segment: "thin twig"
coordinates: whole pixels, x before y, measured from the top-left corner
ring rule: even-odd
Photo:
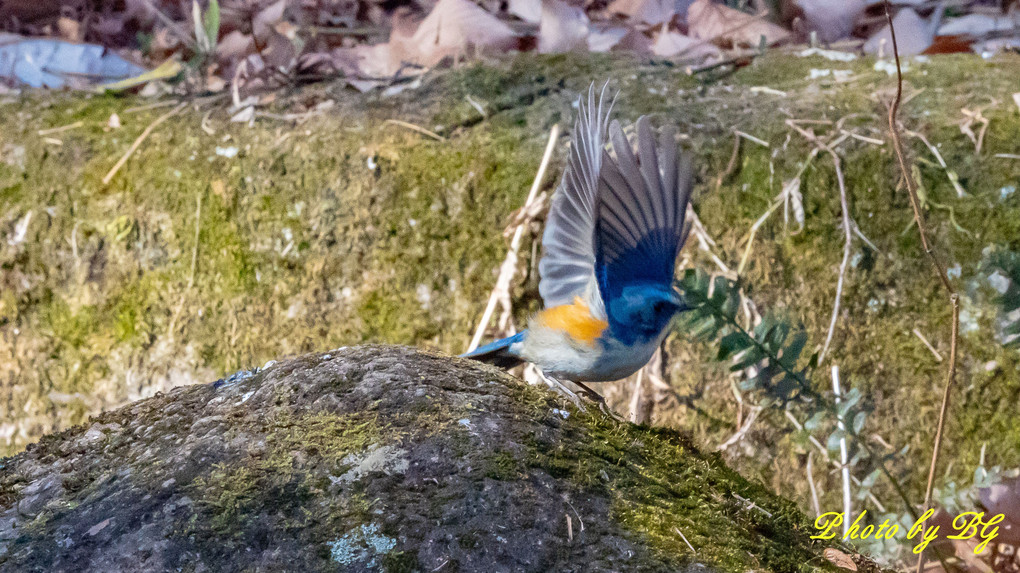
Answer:
[[[813,451],[809,451],[807,459],[806,472],[809,487],[811,495],[812,507],[816,516],[822,515],[817,491],[813,475]]]
[[[695,549],[678,527],[674,527],[674,529],[680,536],[685,543],[690,549],[692,552],[696,553]]]
[[[136,139],[128,150],[113,167],[102,179],[102,184],[107,185],[126,162],[155,128],[166,120],[180,112],[187,104],[185,101],[176,106],[169,112],[161,116],[148,126],[145,129],[140,136]]]
[[[194,238],[194,243],[188,285],[189,290],[193,287],[197,266],[197,259],[199,247],[201,220],[202,193],[200,191],[197,195],[196,220]]]
[[[955,292],[951,294],[952,313],[951,334],[952,345],[950,349],[949,370],[947,374],[936,432],[926,488],[924,508],[930,507],[937,464],[942,442],[945,422],[949,408],[951,391],[955,381],[955,374],[957,355],[957,345],[959,318],[959,297]],[[916,571],[920,572],[924,565],[923,551],[918,556],[918,562]],[[936,548],[936,554],[941,562],[943,560],[941,555]],[[947,570],[943,561],[943,568]]]
[[[446,138],[429,130],[413,124],[399,120],[393,119],[387,119],[383,124],[390,124],[400,126],[422,134],[441,142],[445,142]]]
[[[846,271],[850,258],[852,247],[852,226],[849,215],[849,209],[843,174],[841,168],[841,163],[837,154],[830,147],[829,151],[832,155],[835,166],[840,193],[843,223],[845,238],[843,254],[838,276],[836,294],[831,320],[824,345],[819,357],[819,363],[823,360],[830,346],[838,317],[845,279]]]
[[[825,143],[810,131],[804,129],[793,120],[786,120],[787,124],[818,147],[830,154],[834,163],[840,195],[842,222],[845,237],[843,255],[838,276],[836,294],[831,318],[824,345],[818,357],[818,363],[822,362],[829,349],[834,333],[840,310],[846,271],[852,250],[853,230],[854,226],[850,218],[847,192],[839,155],[835,151],[833,147],[847,138],[850,134],[843,134],[834,143]]]
[[[922,342],[927,348],[934,356],[939,363],[943,362],[943,357],[937,350],[917,328],[914,328],[912,331]]]
[[[764,147],[769,148],[770,144],[766,141],[741,131],[738,130],[734,131],[736,136],[746,139]]]
[[[843,505],[844,509],[843,532],[845,537],[852,519],[852,512],[849,469],[848,460],[847,440],[845,435],[846,429],[843,417],[839,415],[837,425],[838,429],[845,434],[840,439],[841,469],[843,488]],[[839,406],[842,393],[839,380],[839,371],[837,365],[833,365],[831,370],[832,374],[832,382],[836,405]]]
[[[62,126],[39,130],[37,133],[40,136],[44,136],[62,132],[78,128],[84,125],[84,121],[78,121],[71,124]]]
[[[724,451],[730,447],[740,442],[751,428],[756,419],[763,409],[761,406],[754,406],[750,408],[750,413],[736,433],[716,448],[717,451]]]
[[[740,145],[741,139],[740,135],[735,133],[734,136],[734,143],[731,156],[724,171],[717,177],[716,185],[717,191],[726,179],[734,172],[739,154]]]
[[[925,496],[924,509],[929,507],[945,421],[948,411],[950,391],[955,381],[959,315],[959,300],[943,265],[935,255],[928,239],[915,184],[906,163],[897,126],[897,116],[902,96],[902,71],[889,0],[883,0],[885,14],[889,25],[897,69],[897,85],[896,96],[889,110],[888,120],[894,148],[904,181],[907,188],[919,234],[925,251],[935,269],[939,279],[949,295],[952,311],[950,357],[939,420],[937,426]],[[924,553],[920,552],[915,572],[920,573],[924,565]],[[945,570],[950,570],[941,555],[935,551]]]
[[[493,314],[501,292],[508,291],[516,265],[517,253],[523,240],[523,233],[526,225],[519,225],[514,234],[511,245],[503,264],[495,287],[490,296],[486,307],[476,329],[468,348],[468,352],[472,351],[477,348]],[[559,125],[555,124],[551,130],[547,145],[537,173],[524,206],[526,207],[535,200],[559,136]]]

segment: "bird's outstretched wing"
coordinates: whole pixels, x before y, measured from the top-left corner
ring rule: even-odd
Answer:
[[[595,270],[601,295],[606,308],[628,285],[645,284],[671,288],[676,258],[690,231],[690,225],[685,224],[685,216],[692,186],[690,162],[686,156],[679,157],[672,127],[662,129],[657,142],[646,116],[637,120],[637,156],[633,151],[617,120],[608,127],[615,158],[604,150],[599,174],[595,208]]]
[[[539,264],[540,277],[539,290],[546,308],[572,303],[575,297],[583,294],[594,281],[595,249],[593,242],[595,231],[595,204],[607,130],[608,118],[612,103],[606,101],[606,86],[603,87],[596,104],[594,83],[591,85],[586,102],[582,96],[579,102],[579,116],[575,124],[567,167],[548,214],[542,241],[544,252]]]

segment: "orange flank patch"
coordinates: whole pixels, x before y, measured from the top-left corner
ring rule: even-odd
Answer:
[[[608,326],[607,322],[593,317],[589,308],[579,297],[575,297],[573,304],[556,306],[540,312],[538,318],[546,327],[566,332],[573,338],[586,344],[591,345],[602,333]]]

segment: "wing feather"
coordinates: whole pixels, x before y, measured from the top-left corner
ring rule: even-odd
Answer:
[[[636,284],[652,284],[668,288],[672,283],[676,258],[691,228],[685,221],[692,186],[690,162],[686,156],[678,156],[674,129],[664,128],[657,140],[645,116],[637,121],[637,153],[633,151],[617,121],[610,126],[609,133],[615,157],[604,151],[597,193],[595,240],[596,261],[595,266],[599,289],[605,308],[611,308],[610,301],[619,296],[625,286]]]
[[[579,98],[579,114],[575,124],[566,170],[551,205],[542,240],[544,252],[539,264],[540,277],[539,290],[546,307],[572,303],[575,296],[580,296],[588,290],[594,280],[595,251],[594,238],[596,196],[606,137],[608,118],[613,103],[607,99],[607,83],[602,89],[596,102],[595,85],[591,85],[586,98]]]

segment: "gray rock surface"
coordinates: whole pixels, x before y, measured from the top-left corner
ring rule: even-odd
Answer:
[[[732,472],[714,455],[701,454],[680,434],[619,423],[593,411],[582,411],[491,368],[451,357],[398,347],[356,347],[296,358],[210,384],[183,387],[99,416],[87,425],[49,436],[17,456],[0,461],[0,571],[391,571],[675,571],[688,569],[793,571],[820,567],[822,546],[810,542],[808,523],[792,505]]]

